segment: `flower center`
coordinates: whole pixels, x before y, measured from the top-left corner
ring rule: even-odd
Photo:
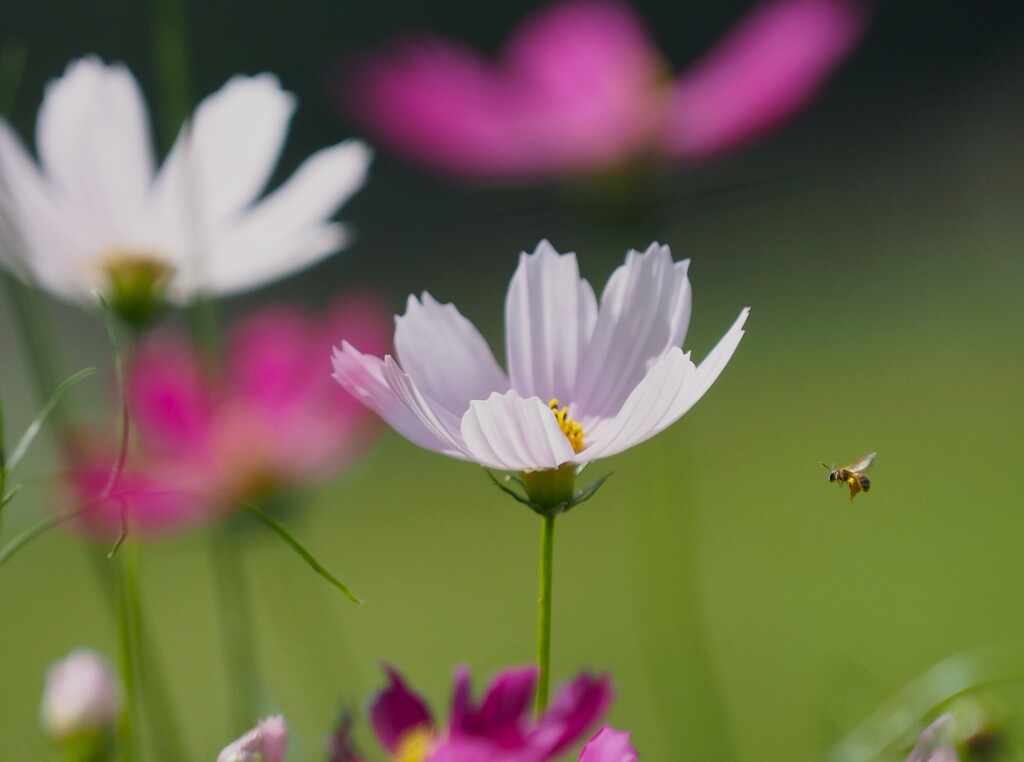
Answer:
[[[111,306],[120,317],[134,325],[143,326],[157,316],[163,307],[166,287],[174,271],[173,267],[157,256],[130,251],[114,250],[104,258],[101,268],[108,281],[108,296]]]
[[[433,735],[429,728],[418,726],[402,734],[398,748],[393,758],[394,762],[424,762],[433,747]]]
[[[560,427],[572,446],[575,453],[579,453],[586,447],[583,441],[585,435],[582,426],[570,417],[568,406],[559,408],[559,403],[557,399],[553,399],[549,402],[549,406],[556,418]]]

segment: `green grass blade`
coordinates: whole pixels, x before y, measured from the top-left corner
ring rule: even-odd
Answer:
[[[75,373],[60,384],[47,402],[35,417],[17,443],[5,466],[8,473],[14,469],[23,457],[41,429],[45,420],[58,404],[62,396],[69,390],[83,380],[97,372],[96,368],[90,367]]]
[[[302,558],[311,568],[316,573],[336,588],[355,604],[363,604],[362,600],[352,593],[350,589],[340,581],[316,560],[314,556],[279,523],[270,516],[254,506],[244,502],[238,502],[241,507],[264,523],[272,530]]]

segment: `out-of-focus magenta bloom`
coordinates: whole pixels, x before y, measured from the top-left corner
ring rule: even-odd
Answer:
[[[629,741],[630,736],[628,732],[614,730],[606,725],[586,744],[580,754],[578,762],[637,762],[638,756],[636,751]]]
[[[486,180],[531,180],[604,172],[660,156],[684,161],[703,159],[754,141],[805,106],[827,77],[857,43],[865,24],[865,13],[855,0],[764,0],[700,60],[672,81],[646,30],[628,5],[611,0],[568,0],[537,11],[510,37],[497,61],[488,61],[463,46],[431,38],[397,45],[366,60],[350,77],[355,84],[345,103],[380,143],[413,160],[445,172]]]
[[[259,722],[257,726],[221,751],[216,762],[283,762],[287,751],[289,736],[284,719],[280,716],[273,716]]]
[[[109,499],[101,499],[111,466],[110,452],[82,462],[74,475],[79,501],[87,506],[81,515],[84,526],[101,535],[120,528],[123,509],[132,527],[148,532],[184,529],[205,522],[236,507],[237,500],[256,501],[284,488],[315,484],[352,465],[368,449],[382,429],[376,418],[331,379],[324,350],[342,336],[357,336],[383,349],[389,345],[390,319],[379,305],[365,297],[355,296],[339,300],[325,316],[314,319],[287,307],[271,307],[241,321],[228,336],[219,369],[208,370],[184,337],[157,334],[142,346],[126,372],[134,445],[126,467]]]
[[[468,670],[462,669],[456,673],[450,721],[447,729],[437,727],[424,700],[409,689],[396,670],[388,668],[389,686],[374,698],[370,708],[370,718],[379,741],[395,759],[404,762],[546,762],[554,759],[585,737],[587,729],[600,720],[611,702],[612,692],[608,677],[583,674],[561,689],[547,709],[539,718],[534,719],[531,711],[537,676],[535,668],[512,669],[500,673],[489,685],[481,701],[477,703],[472,700]],[[627,762],[635,756],[580,756],[598,762]],[[612,749],[601,740],[599,747]]]

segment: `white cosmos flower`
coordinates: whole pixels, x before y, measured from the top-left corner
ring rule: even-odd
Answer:
[[[657,434],[685,414],[711,386],[738,346],[749,309],[744,309],[728,332],[698,367],[681,348],[691,314],[691,290],[687,274],[689,261],[673,262],[669,248],[653,243],[645,252],[629,251],[625,263],[613,273],[598,303],[591,285],[580,277],[575,253],[561,255],[545,240],[530,254],[523,253],[506,297],[505,321],[508,374],[502,370],[478,330],[450,304],[440,304],[425,292],[419,300],[410,295],[405,314],[396,318],[395,347],[398,358],[365,356],[345,341],[333,354],[334,377],[406,438],[423,447],[497,469],[530,472],[586,462],[618,453]],[[560,412],[569,411],[563,426],[553,412],[555,399]]]
[[[37,167],[7,122],[0,118],[0,233],[8,250],[4,264],[29,275],[44,289],[70,300],[88,300],[94,288],[107,292],[120,267],[130,277],[138,266],[156,271],[164,281],[163,295],[179,304],[198,292],[220,295],[248,290],[305,267],[347,245],[347,228],[328,219],[363,184],[372,152],[362,142],[350,140],[316,152],[281,186],[257,202],[278,160],[297,101],[271,74],[232,77],[220,90],[204,99],[181,131],[166,161],[156,170],[146,109],[137,81],[123,64],[109,64],[91,55],[70,63],[63,76],[48,84],[37,119],[35,143],[40,162]]]

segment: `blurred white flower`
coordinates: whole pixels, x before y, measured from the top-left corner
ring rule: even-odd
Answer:
[[[347,228],[329,218],[364,182],[372,151],[360,141],[349,140],[312,154],[280,188],[257,201],[278,160],[297,101],[271,74],[232,77],[221,89],[204,99],[184,126],[164,164],[156,170],[146,109],[137,81],[123,64],[105,64],[94,55],[70,62],[63,76],[48,84],[36,123],[37,167],[7,122],[0,118],[0,234],[8,251],[0,262],[31,277],[45,290],[69,300],[88,300],[96,288],[111,298],[149,296],[181,303],[197,293],[224,295],[251,289],[298,270],[347,245]]]
[[[949,729],[953,719],[949,713],[942,715],[937,719],[922,732],[917,742],[906,762],[958,762],[958,757],[949,733]]]
[[[259,722],[256,727],[222,750],[218,756],[217,762],[283,762],[288,747],[288,732],[283,716],[273,716]]]
[[[48,672],[40,709],[40,720],[45,731],[51,738],[60,741],[81,733],[105,733],[114,729],[121,715],[122,699],[119,684],[110,666],[99,654],[87,649],[77,649],[62,661],[55,663]]]

